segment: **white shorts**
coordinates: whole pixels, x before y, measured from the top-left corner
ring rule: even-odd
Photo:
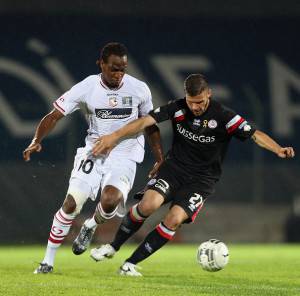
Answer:
[[[110,154],[107,158],[96,157],[92,156],[90,152],[91,148],[86,146],[82,148],[78,148],[74,161],[74,165],[69,182],[69,188],[75,188],[82,189],[86,191],[88,190],[87,195],[90,199],[95,200],[98,194],[99,188],[103,189],[106,185],[112,185],[122,192],[123,198],[123,202],[119,203],[117,214],[123,217],[126,213],[126,209],[125,205],[129,192],[133,186],[136,170],[136,162],[125,158],[116,156],[110,157]]]

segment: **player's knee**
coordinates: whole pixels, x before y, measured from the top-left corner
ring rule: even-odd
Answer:
[[[157,207],[149,202],[144,203],[140,202],[138,205],[138,209],[141,214],[146,217],[150,216],[157,208]]]
[[[70,214],[75,214],[75,215],[79,214],[82,208],[88,197],[87,194],[78,190],[69,190],[67,194],[67,196],[62,207],[65,213]]]
[[[165,226],[171,230],[175,231],[182,223],[183,222],[180,216],[179,218],[175,213],[169,213],[165,219],[164,218],[164,222],[163,220]]]
[[[76,208],[76,204],[75,200],[72,195],[68,194],[67,195],[65,199],[62,207],[63,211],[67,214],[71,214],[75,212]]]
[[[101,204],[103,211],[108,212],[113,212],[122,200],[122,193],[118,190],[115,188],[107,188],[102,192],[101,199]]]
[[[138,207],[139,212],[144,216],[148,217],[160,207],[164,201],[164,197],[159,194],[151,190],[150,190],[146,192],[142,200],[139,202]]]

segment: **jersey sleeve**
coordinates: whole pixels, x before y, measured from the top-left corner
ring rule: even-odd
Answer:
[[[234,111],[228,108],[223,108],[223,119],[225,124],[225,128],[228,134],[228,135],[233,136],[237,138],[242,141],[243,141],[251,137],[254,133],[256,129],[245,119]]]
[[[65,116],[79,109],[80,108],[80,104],[84,99],[85,96],[88,91],[89,86],[88,79],[86,79],[82,81],[73,86],[71,89],[66,92],[59,98],[55,101],[54,100],[53,106],[58,110]]]
[[[173,118],[176,111],[178,109],[175,101],[170,101],[168,104],[161,106],[149,112],[149,115],[153,117],[157,123],[165,121]]]
[[[139,106],[139,117],[146,116],[153,108],[152,97],[151,92],[149,88],[146,84],[144,84],[145,86],[143,98],[142,102]]]

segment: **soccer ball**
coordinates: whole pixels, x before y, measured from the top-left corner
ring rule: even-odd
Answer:
[[[212,272],[218,271],[222,269],[228,264],[229,260],[229,252],[227,246],[222,242],[216,239],[211,239],[207,241],[202,243],[198,248],[197,253],[197,261],[201,266],[204,270]]]

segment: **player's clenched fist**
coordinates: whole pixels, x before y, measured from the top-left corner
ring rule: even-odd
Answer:
[[[295,155],[294,149],[291,147],[284,147],[280,149],[277,154],[279,156],[277,157],[284,158],[293,158]]]
[[[40,152],[42,149],[42,147],[40,143],[38,143],[32,142],[23,152],[23,157],[25,161],[30,161],[30,154],[34,152]]]

